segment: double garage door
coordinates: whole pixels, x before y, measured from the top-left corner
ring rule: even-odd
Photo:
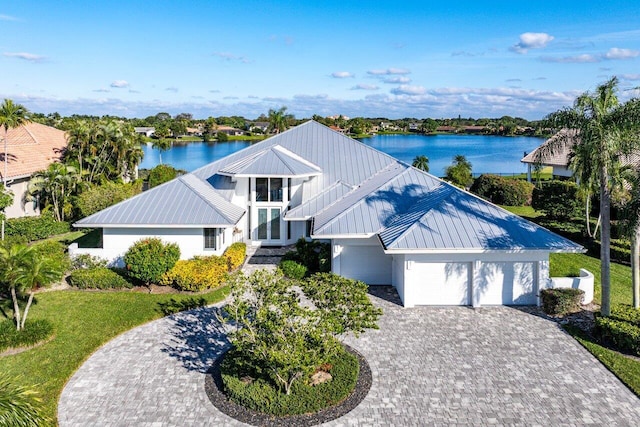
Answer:
[[[535,262],[480,262],[479,279],[474,289],[472,285],[472,262],[414,262],[406,277],[405,286],[405,295],[413,300],[413,305],[471,305],[472,293],[477,293],[480,305],[536,305],[535,268]]]

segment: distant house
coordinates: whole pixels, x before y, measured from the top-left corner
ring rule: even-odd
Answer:
[[[155,128],[153,127],[134,127],[134,132],[137,134],[143,135],[147,137],[149,137],[153,136],[155,132]]]
[[[257,121],[259,122],[254,122],[249,124],[248,127],[250,132],[256,132],[258,131],[262,133],[266,133],[268,131],[269,127],[269,122],[261,122]]]
[[[6,208],[5,212],[8,218],[39,215],[39,207],[36,202],[26,200],[28,183],[34,173],[47,168],[51,163],[59,161],[67,146],[67,136],[65,132],[52,127],[33,122],[16,128],[9,129],[7,136],[7,186],[14,196],[13,204]],[[0,177],[5,171],[3,144],[0,145]],[[0,132],[0,137],[4,137],[4,132]]]
[[[221,132],[226,134],[230,136],[236,136],[243,135],[244,131],[241,130],[230,126],[224,125],[218,125],[216,129],[216,132]]]
[[[186,130],[186,135],[191,136],[201,136],[203,135],[203,131],[201,127],[187,127]]]
[[[456,132],[457,130],[457,128],[453,126],[438,126],[436,129],[437,132]]]
[[[581,246],[414,167],[313,121],[309,121],[78,221],[74,226],[103,229],[102,248],[87,249],[70,246],[70,255],[86,253],[109,259],[113,264],[122,263],[122,256],[136,240],[154,236],[179,245],[183,259],[199,255],[220,254],[235,241],[243,241],[250,245],[279,246],[291,245],[301,238],[314,239],[330,243],[331,271],[345,277],[361,280],[371,285],[393,285],[405,306],[426,305],[533,305],[538,303],[539,290],[553,285],[549,276],[549,254],[556,252],[584,252]]]
[[[564,129],[558,132],[530,153],[526,154],[520,161],[528,165],[527,178],[530,183],[532,179],[532,169],[537,165],[544,167],[552,167],[552,173],[554,177],[569,177],[573,176],[573,172],[569,167],[571,155],[573,148],[579,140],[576,130]],[[636,152],[621,159],[622,165],[634,165],[640,168],[640,153]],[[555,144],[561,140],[562,146],[552,154],[545,150],[550,144]]]
[[[419,132],[422,125],[422,123],[413,122],[409,124],[409,128],[408,128],[410,132]]]
[[[486,129],[486,127],[484,126],[470,125],[468,126],[464,126],[463,131],[466,133],[471,133],[476,134],[481,133],[485,133]]]
[[[347,133],[347,130],[334,125],[333,125],[329,128],[339,133],[343,134]]]

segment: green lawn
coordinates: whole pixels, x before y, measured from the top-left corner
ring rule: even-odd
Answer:
[[[37,295],[37,300],[29,314],[30,319],[46,318],[54,324],[55,338],[46,344],[31,350],[16,355],[0,357],[0,372],[6,373],[11,377],[17,377],[20,385],[33,386],[38,391],[43,399],[45,414],[55,420],[58,398],[66,382],[86,359],[99,347],[114,337],[134,327],[158,318],[162,317],[162,305],[173,299],[178,302],[186,301],[195,297],[182,294],[149,294],[130,292],[103,292],[55,291]],[[195,298],[204,298],[209,304],[222,300],[228,293],[227,287],[204,294],[196,294]]]

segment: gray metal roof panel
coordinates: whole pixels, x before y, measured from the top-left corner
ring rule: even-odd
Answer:
[[[225,201],[222,197],[215,195],[215,191],[206,188],[207,184],[194,177],[186,175],[159,186],[105,209],[79,221],[73,224],[80,227],[103,226],[132,226],[136,225],[145,226],[157,225],[194,226],[202,225],[219,226],[234,226],[244,213],[244,210]]]
[[[285,218],[291,220],[305,220],[315,215],[335,202],[353,189],[353,187],[340,181],[339,180],[324,190],[300,205],[285,213]]]

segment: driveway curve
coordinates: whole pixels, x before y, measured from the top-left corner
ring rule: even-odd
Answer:
[[[370,392],[361,404],[348,414],[327,424],[334,426],[510,425],[569,426],[601,425],[635,426],[640,418],[640,400],[601,364],[553,322],[507,307],[474,309],[461,307],[441,308],[401,308],[391,288],[374,288],[373,301],[384,310],[379,330],[369,331],[357,339],[350,338],[347,342],[367,358],[373,374],[373,383]],[[66,385],[59,402],[58,419],[60,426],[198,426],[245,425],[216,410],[207,398],[204,388],[205,372],[228,344],[224,329],[216,320],[210,307],[167,317],[133,329],[106,344],[86,361]]]

